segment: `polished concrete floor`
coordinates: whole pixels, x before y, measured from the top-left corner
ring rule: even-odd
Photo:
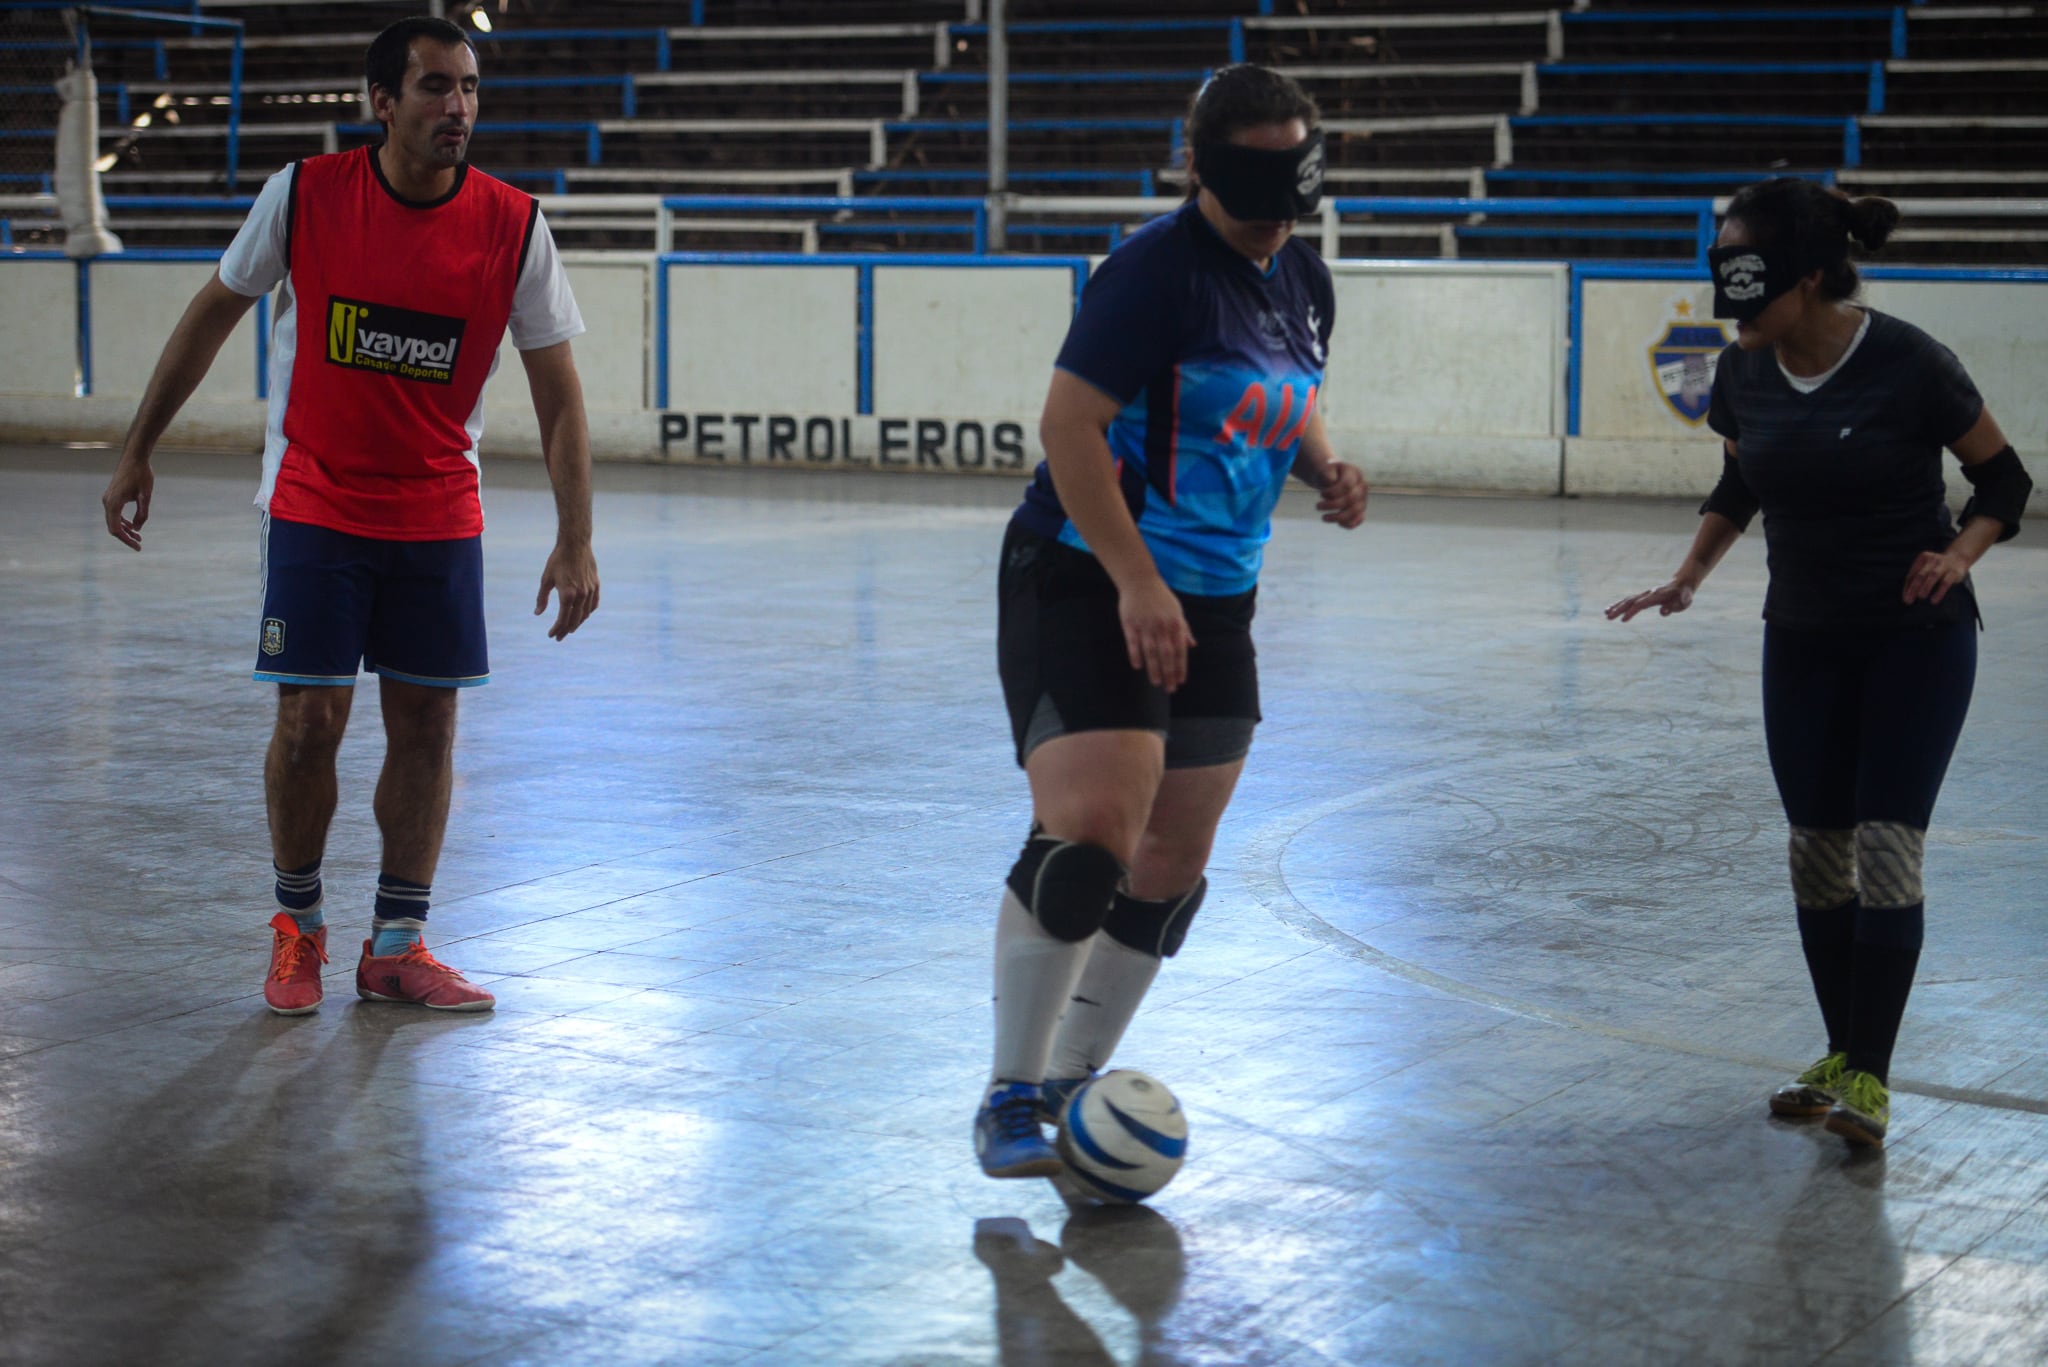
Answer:
[[[1277,527],[1260,614],[1267,720],[1215,854],[1210,902],[1128,1038],[1123,1060],[1168,1080],[1193,1119],[1188,1167],[1150,1210],[1071,1215],[1046,1184],[983,1180],[967,1139],[988,1050],[989,941],[998,886],[1028,819],[994,680],[992,580],[1011,483],[607,467],[596,506],[603,609],[562,645],[528,614],[553,515],[534,466],[487,471],[493,685],[465,696],[452,831],[436,884],[431,943],[499,995],[495,1015],[450,1018],[355,1001],[349,974],[377,863],[368,798],[380,752],[372,688],[359,701],[327,868],[337,951],[319,1015],[280,1020],[261,1006],[269,895],[259,767],[272,699],[246,678],[257,634],[252,459],[166,453],[142,556],[106,537],[97,506],[109,452],[11,450],[0,455],[0,1352],[4,1363],[731,1364],[2025,1363],[2048,1358],[2048,928],[2048,526],[1994,552],[1979,573],[1987,631],[1976,703],[1929,844],[1929,943],[1901,1045],[1890,1151],[1856,1158],[1818,1128],[1767,1119],[1766,1091],[1820,1051],[1783,880],[1783,838],[1757,719],[1760,539],[1741,545],[1688,616],[1616,626],[1598,608],[1673,566],[1695,521],[1680,505],[1382,498],[1350,537],[1291,511]]]

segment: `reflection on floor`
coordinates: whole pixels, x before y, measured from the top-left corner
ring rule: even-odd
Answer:
[[[1766,1118],[1767,1089],[1820,1051],[1793,930],[1756,706],[1762,547],[1741,545],[1687,616],[1616,627],[1597,608],[1669,572],[1695,519],[1673,505],[1377,498],[1367,530],[1345,537],[1289,506],[1272,545],[1259,619],[1267,720],[1217,849],[1208,908],[1130,1035],[1125,1060],[1165,1078],[1191,1110],[1191,1160],[1152,1211],[1071,1213],[1046,1184],[982,1180],[967,1135],[987,1048],[988,942],[998,886],[1028,818],[994,682],[991,581],[1012,483],[606,468],[597,507],[604,607],[583,634],[555,645],[529,613],[553,515],[537,471],[511,462],[486,474],[494,683],[465,697],[454,818],[435,893],[430,942],[500,996],[494,1016],[443,1018],[355,1001],[350,977],[377,866],[368,799],[380,753],[374,689],[361,689],[327,869],[335,951],[322,1012],[286,1021],[261,1008],[267,890],[259,764],[271,699],[245,676],[255,651],[253,461],[166,454],[141,557],[99,527],[105,452],[0,454],[0,1362],[1167,1364],[2021,1362],[2048,1358],[2048,945],[2039,896],[2048,800],[2048,534],[2034,529],[1980,567],[1987,630],[1976,705],[1929,843],[1930,939],[1902,1043],[1890,1152],[1858,1159],[1816,1128]]]

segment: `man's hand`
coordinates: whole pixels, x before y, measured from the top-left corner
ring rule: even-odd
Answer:
[[[154,480],[153,473],[147,463],[124,456],[118,464],[102,497],[103,509],[108,533],[138,553],[141,548],[140,531],[148,519]],[[126,516],[124,511],[131,502],[135,508],[133,518]]]
[[[551,639],[562,640],[579,628],[598,608],[600,584],[594,557],[588,543],[571,547],[558,541],[543,570],[533,615],[539,616],[545,611],[551,591],[559,595],[558,616],[547,633]]]

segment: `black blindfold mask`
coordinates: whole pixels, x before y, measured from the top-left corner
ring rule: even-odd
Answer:
[[[1324,134],[1316,129],[1302,144],[1280,151],[1231,143],[1203,142],[1194,148],[1195,169],[1202,186],[1210,190],[1232,218],[1245,222],[1292,221],[1314,212],[1319,205],[1325,170]]]
[[[1795,288],[1806,273],[1795,253],[1784,248],[1713,247],[1707,252],[1715,290],[1714,317],[1751,321],[1764,311],[1772,301]]]

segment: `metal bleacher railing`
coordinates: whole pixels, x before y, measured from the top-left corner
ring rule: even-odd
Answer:
[[[2,8],[24,12],[61,11],[82,21],[73,39],[56,43],[45,41],[0,41],[0,53],[16,53],[16,62],[36,52],[89,60],[91,23],[105,19],[124,20],[141,25],[183,27],[193,34],[224,33],[217,41],[229,51],[229,72],[219,94],[226,111],[223,184],[231,195],[235,189],[239,164],[246,26],[239,20],[200,16],[198,0],[171,5],[159,0],[140,0],[124,6],[66,3],[61,0],[12,0]],[[148,128],[156,119],[156,107],[135,115],[129,112],[126,88],[122,85],[116,98],[120,122],[134,129]],[[167,59],[162,39],[100,43],[100,47],[153,47],[156,75],[167,76]],[[52,128],[0,129],[0,138],[55,142],[56,130]],[[50,91],[48,85],[0,84],[0,95]],[[179,132],[173,123],[165,132]]]
[[[1322,211],[1301,230],[1329,259],[1344,255],[1345,238],[1431,241],[1442,258],[1456,259],[1464,242],[1517,238],[1544,241],[1617,241],[1667,248],[1633,258],[1638,264],[1681,265],[1702,271],[1727,197],[1702,198],[1335,196],[1326,198]],[[968,256],[988,251],[989,209],[984,199],[954,196],[654,195],[542,195],[539,201],[558,236],[596,230],[637,235],[636,249],[676,251],[678,233],[793,237],[799,253],[817,253],[826,239],[901,237],[953,239]],[[1119,242],[1130,224],[1174,210],[1182,201],[1167,196],[1022,196],[1012,198],[1012,213],[1062,220],[1013,223],[1013,234],[1050,241],[1087,239],[1106,252]],[[253,197],[129,196],[107,196],[112,225],[122,231],[139,225],[232,233]],[[2048,218],[2048,199],[1955,199],[1899,200],[1906,215]],[[53,195],[0,196],[0,248],[13,243],[14,214],[54,214]],[[1978,231],[2048,241],[2047,230],[1923,230],[1922,240]]]

